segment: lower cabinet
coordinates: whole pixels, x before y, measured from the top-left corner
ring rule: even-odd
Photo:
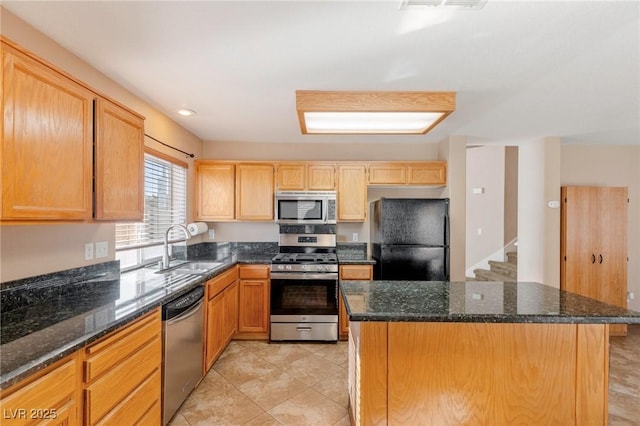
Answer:
[[[206,294],[207,300],[205,320],[205,351],[204,374],[208,371],[219,357],[226,347],[236,332],[237,328],[238,308],[238,269],[235,265],[234,267],[207,282],[206,287]]]
[[[339,280],[365,280],[369,281],[372,280],[373,274],[372,269],[372,265],[359,265],[356,264],[352,265],[340,265],[339,270]],[[347,340],[349,332],[349,319],[341,292],[339,294],[339,334],[340,340]]]
[[[238,329],[238,333],[236,337],[242,339],[269,339],[269,304],[270,282],[269,276],[270,272],[269,265],[240,265],[239,270],[240,280],[239,284]]]
[[[81,419],[81,364],[78,358],[79,352],[72,355],[35,374],[24,381],[2,392],[0,403],[2,407],[2,425],[13,426],[39,424],[69,426],[82,424]]]
[[[84,348],[84,424],[88,425],[161,424],[161,376],[162,354],[161,327],[161,312],[159,307],[151,313],[91,345]]]

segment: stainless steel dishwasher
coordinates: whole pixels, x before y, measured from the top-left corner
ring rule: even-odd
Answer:
[[[163,369],[163,425],[167,424],[184,401],[201,380],[203,376],[203,336],[204,288],[200,286],[164,305],[162,310],[163,328],[163,350],[164,354]]]

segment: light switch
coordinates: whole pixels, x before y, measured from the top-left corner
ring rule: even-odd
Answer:
[[[108,256],[108,243],[107,241],[103,241],[101,242],[96,242],[95,245],[95,257],[98,258],[103,258]]]

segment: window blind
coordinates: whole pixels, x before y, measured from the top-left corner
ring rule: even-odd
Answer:
[[[165,232],[171,224],[184,224],[186,220],[186,168],[146,153],[145,158],[144,185],[144,218],[142,223],[116,224],[116,250],[149,247],[163,243]],[[170,239],[184,239],[184,233],[177,229],[171,231]]]

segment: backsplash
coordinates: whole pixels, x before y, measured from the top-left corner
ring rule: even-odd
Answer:
[[[71,292],[86,292],[87,297],[99,299],[99,289],[110,283],[119,282],[120,276],[119,261],[110,261],[103,263],[82,267],[6,282],[0,284],[0,303],[3,313],[27,306],[37,305],[54,300]],[[100,300],[98,304],[104,304]]]

